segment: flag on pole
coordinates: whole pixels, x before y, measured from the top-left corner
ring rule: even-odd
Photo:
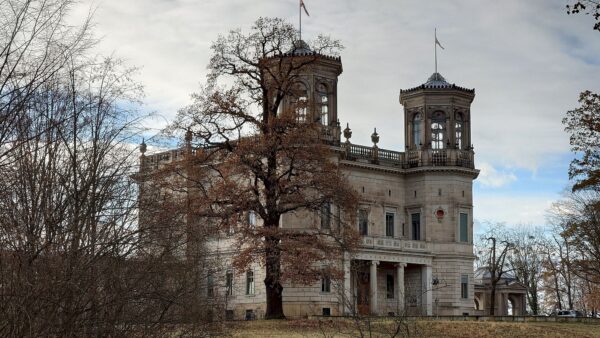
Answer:
[[[441,49],[445,49],[444,48],[441,44],[437,38],[437,36],[435,36],[435,42]]]
[[[310,16],[303,1],[304,0],[300,0],[300,7],[303,9],[307,16]]]

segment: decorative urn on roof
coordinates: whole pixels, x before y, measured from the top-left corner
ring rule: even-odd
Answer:
[[[371,139],[374,144],[375,148],[376,147],[378,142],[379,142],[379,134],[377,132],[375,127],[374,130],[374,131],[372,135],[371,134]]]
[[[349,143],[349,139],[351,138],[352,134],[352,132],[350,128],[349,127],[349,123],[347,123],[347,125],[345,129],[343,130],[343,134],[346,139],[346,142]]]

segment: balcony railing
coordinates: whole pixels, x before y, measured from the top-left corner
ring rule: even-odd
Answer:
[[[338,127],[322,128],[322,139],[341,152],[343,158],[347,160],[360,161],[387,166],[394,166],[406,169],[427,166],[453,166],[474,169],[473,150],[449,149],[437,149],[409,150],[406,152],[401,152],[379,148],[375,146],[370,147],[348,143],[338,143],[340,131]],[[181,148],[146,156],[142,159],[144,167],[149,168],[158,168],[159,164],[166,163],[182,159],[185,153],[185,148]],[[195,149],[190,149],[194,153]]]
[[[364,236],[362,240],[362,247],[365,248],[381,249],[402,251],[419,252],[426,252],[430,251],[429,243],[424,241],[420,241],[404,239],[393,238],[387,237],[382,237]]]
[[[338,146],[340,143],[340,137],[341,133],[340,128],[339,126],[322,126],[321,133],[321,137],[324,142],[331,145]]]
[[[410,168],[426,166],[456,166],[474,169],[473,154],[473,150],[449,149],[438,149],[410,150],[405,153],[383,149],[374,146],[370,147],[347,143],[343,143],[339,146],[343,155],[347,160],[365,160],[371,163],[396,166],[404,168]]]

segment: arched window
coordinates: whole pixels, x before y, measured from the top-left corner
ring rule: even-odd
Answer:
[[[319,117],[322,125],[329,126],[329,104],[327,87],[323,84],[319,84],[317,87],[317,91],[318,109]]]
[[[431,145],[432,149],[443,149],[444,147],[445,130],[446,118],[444,112],[435,112],[432,118],[431,129],[432,136]]]
[[[463,147],[463,121],[462,114],[458,113],[456,117],[455,128],[455,140],[457,148],[458,149],[462,149]]]
[[[413,144],[415,147],[420,145],[421,143],[421,114],[416,114],[413,119],[412,123],[413,135]]]

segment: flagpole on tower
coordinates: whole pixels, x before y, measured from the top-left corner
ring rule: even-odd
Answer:
[[[301,11],[302,13],[302,1],[300,0],[299,11],[299,41],[303,40],[302,39],[302,34],[301,36],[302,28],[302,19],[301,21],[302,16]]]
[[[435,72],[436,80],[438,80],[437,53],[437,46],[439,46],[443,51],[444,47],[441,44],[437,38],[437,28],[435,28],[434,31],[434,46],[435,64]]]
[[[299,0],[299,40],[302,40],[301,34],[302,30],[302,24],[301,26],[302,20],[301,21],[302,16],[302,11],[303,9],[307,16],[310,16],[303,1],[304,0]]]
[[[438,74],[437,67],[437,28],[434,28],[434,46],[435,52],[434,50],[435,60],[435,67],[436,81],[437,79],[437,72]]]

